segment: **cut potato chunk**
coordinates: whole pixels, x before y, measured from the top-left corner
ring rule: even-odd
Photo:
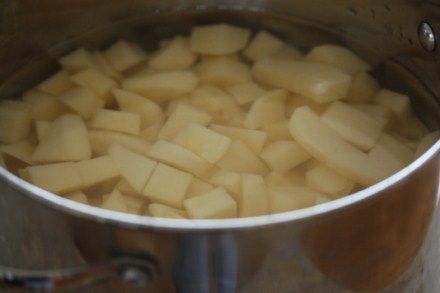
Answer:
[[[266,125],[262,128],[262,132],[266,133],[267,140],[266,138],[266,145],[269,145],[276,141],[283,140],[289,140],[293,139],[288,128],[288,120],[284,120],[278,122]]]
[[[98,185],[107,181],[115,179],[120,176],[119,168],[115,164],[113,160],[108,156],[104,156],[82,161],[76,163],[79,174],[83,184],[83,188],[88,188],[92,186]]]
[[[311,188],[329,195],[335,195],[339,193],[345,189],[351,182],[346,178],[337,173],[333,170],[325,166],[326,165],[319,164],[306,172],[305,177],[305,183]]]
[[[98,96],[107,101],[108,101],[110,97],[111,89],[119,85],[115,81],[94,69],[86,69],[75,74],[70,77],[73,82],[78,85],[82,87],[87,88],[94,92]]]
[[[383,172],[386,172],[388,176],[390,176],[395,173],[404,168],[405,164],[392,154],[389,149],[380,144],[376,144],[368,153],[368,154],[371,160],[374,161],[380,162],[382,164]]]
[[[288,95],[287,91],[281,90],[273,90],[268,92],[262,96],[258,97],[252,104],[249,110],[245,119],[244,124],[247,128],[252,129],[256,129],[276,122],[281,121],[286,119],[285,112],[285,102]]]
[[[126,91],[118,89],[113,89],[113,95],[114,95],[120,110],[140,115],[141,119],[141,127],[144,128],[151,125],[159,124],[163,124],[165,119],[164,113],[161,107],[156,103],[140,95]]]
[[[211,176],[208,180],[209,182],[215,186],[220,186],[224,187],[229,194],[234,197],[234,199],[238,201],[241,194],[241,181],[242,183],[241,174],[239,173],[233,172],[225,170],[220,169]]]
[[[196,123],[202,125],[206,125],[212,120],[212,116],[207,113],[196,108],[190,105],[184,104],[179,104],[168,119],[160,131],[158,137],[160,139],[172,139],[181,129],[185,128],[188,124],[192,123]]]
[[[362,150],[369,150],[374,146],[382,131],[384,125],[377,122],[374,118],[350,105],[342,102],[337,101],[331,104],[324,114],[322,116],[323,121],[325,122],[343,138],[355,146]]]
[[[239,209],[238,213],[240,217],[248,217],[255,216],[264,215],[269,213],[269,206],[268,197],[265,184],[263,177],[259,175],[249,174],[242,174],[241,190],[241,194],[239,202]]]
[[[262,96],[265,92],[265,90],[260,86],[256,83],[252,81],[242,83],[226,87],[226,91],[234,97],[238,104],[243,105],[250,103],[256,99],[257,97]]]
[[[173,142],[186,148],[193,152],[204,159],[211,163],[216,163],[225,153],[229,147],[231,143],[231,139],[228,137],[220,134],[204,126],[194,123],[190,123],[189,125],[179,132],[173,140]]]
[[[189,39],[179,36],[172,40],[172,41],[150,58],[149,62],[150,66],[160,71],[166,71],[181,70],[186,69],[192,65],[196,61],[197,57],[196,53],[191,52],[189,48]]]
[[[44,141],[47,133],[47,130],[49,130],[51,125],[52,125],[52,122],[46,121],[35,121],[35,128],[37,139],[39,142]]]
[[[27,167],[28,172],[31,183],[48,191],[59,195],[69,193],[81,189],[83,184],[76,164],[72,162],[63,162],[65,163],[60,163],[44,165],[40,165]]]
[[[71,74],[73,74],[86,69],[90,68],[94,68],[93,58],[90,52],[83,48],[79,48],[62,57],[58,60],[63,69],[64,69]]]
[[[212,167],[212,165],[207,161],[186,148],[176,144],[163,140],[159,140],[151,146],[147,153],[148,156],[154,159],[159,161],[170,165],[179,169],[193,174],[199,177],[203,177]]]
[[[379,138],[376,145],[378,147],[385,148],[391,156],[395,157],[405,165],[409,164],[413,159],[414,155],[414,151],[408,146],[402,142],[387,133],[383,133]]]
[[[315,46],[306,56],[305,60],[310,62],[314,62],[323,63],[335,66],[339,68],[345,72],[349,74],[354,74],[372,69],[372,66],[359,57],[359,56],[352,51],[345,47],[337,45],[329,44]]]
[[[37,146],[33,154],[33,162],[44,162],[46,163],[68,161],[80,161],[90,159],[92,154],[87,129],[81,117],[71,114],[66,114],[61,116],[52,123],[51,124],[45,133],[44,138]]]
[[[277,172],[282,173],[286,172],[311,158],[310,154],[301,147],[297,142],[290,140],[280,140],[274,142],[263,149],[260,156],[267,165],[273,170]]]
[[[159,102],[165,101],[183,94],[188,93],[196,87],[199,81],[198,77],[191,71],[185,70],[180,71],[170,71],[158,73],[152,73],[134,76],[127,78],[122,81],[122,88],[126,90],[135,92],[153,100]]]
[[[137,196],[141,196],[141,192],[136,191],[124,178],[123,171],[120,167],[121,176],[122,178],[118,181],[114,187],[114,189],[118,189],[121,193],[127,196],[133,196],[131,197]],[[112,159],[118,166],[118,162],[113,158]],[[142,197],[145,202],[146,200],[144,196],[143,195]]]
[[[102,203],[101,208],[102,208],[118,212],[128,212],[128,208],[124,200],[124,196],[116,189],[109,194],[109,195]]]
[[[418,158],[419,157],[437,142],[440,138],[440,131],[432,131],[434,132],[430,132],[423,137],[418,144],[416,150],[415,149],[414,159]]]
[[[217,166],[228,171],[236,172],[241,173],[247,173],[263,175],[268,172],[268,168],[260,158],[244,143],[240,140],[236,139],[237,140],[232,140],[231,144],[229,148],[223,157],[217,162]]]
[[[147,59],[147,56],[143,49],[136,45],[132,43],[128,42],[124,40],[119,40],[106,50],[105,49],[104,55],[105,57],[114,69],[119,72],[125,71],[139,64]]]
[[[141,213],[145,210],[147,203],[148,205],[148,201],[144,196],[134,195],[129,195],[122,192],[120,193],[123,195],[123,199],[127,208],[127,211],[132,214],[143,214]]]
[[[335,67],[325,64],[303,62],[301,61],[295,61],[268,59],[262,59],[254,64],[252,71],[254,78],[263,83],[267,84],[294,92],[310,98],[319,103],[324,103],[334,101],[342,98],[346,96],[351,83],[352,77]]]
[[[409,139],[415,139],[420,140],[424,135],[428,133],[428,131],[425,125],[417,118],[411,113],[406,117],[397,121],[392,125],[391,129],[398,134]]]
[[[142,192],[146,184],[157,164],[156,162],[152,160],[134,152],[120,145],[114,144],[109,147],[108,152],[109,155],[116,165],[120,171],[122,176],[125,180],[133,189],[139,193]]]
[[[139,135],[140,131],[140,121],[141,123],[140,115],[127,112],[113,110],[103,109],[98,109],[91,118],[91,119],[89,124],[91,128],[98,129],[106,130],[117,131],[134,135]]]
[[[350,103],[370,103],[378,93],[381,87],[377,80],[369,74],[365,72],[359,72],[353,76],[353,79],[348,91],[347,96],[343,99]]]
[[[386,89],[381,89],[375,97],[374,100],[375,103],[386,107],[399,119],[403,120],[411,114],[411,106],[409,96],[402,94]]]
[[[130,150],[140,154],[145,154],[152,144],[136,136],[131,135],[118,132],[103,130],[89,130],[88,136],[92,150],[94,155],[101,156],[107,154],[108,148],[113,144],[118,144],[125,147]]]
[[[246,64],[232,57],[226,56],[216,57],[210,58],[198,64],[194,67],[194,71],[200,79],[200,81],[204,83],[222,87],[232,86],[233,85],[247,82],[251,80],[251,76],[250,69]]]
[[[188,216],[187,212],[181,209],[177,209],[169,206],[158,203],[153,203],[148,206],[149,213],[150,211],[151,216],[157,217],[168,218],[176,218],[181,219],[188,218]]]
[[[110,63],[101,51],[95,51],[91,54],[93,55],[92,57],[96,67],[95,67],[98,71],[117,82],[121,81],[122,79],[122,75],[115,70],[115,69]]]
[[[314,157],[322,163],[333,169],[344,176],[364,186],[370,186],[386,178],[389,175],[381,168],[380,163],[370,159],[367,155],[344,140],[318,116],[309,108],[305,106],[296,110],[293,114],[289,122],[289,129],[294,139]]]
[[[382,129],[384,129],[391,124],[392,120],[393,120],[392,113],[387,107],[381,105],[371,104],[353,104],[352,106],[374,118],[375,121],[381,125]]]
[[[71,89],[59,96],[59,100],[64,104],[71,109],[76,113],[80,115],[85,119],[89,119],[93,114],[97,110],[104,107],[105,102],[93,92],[89,89],[77,86]]]
[[[299,186],[294,186],[292,187],[272,187],[268,189],[269,197],[269,201],[270,213],[281,213],[313,206],[323,201],[327,201],[325,195],[307,187]]]
[[[177,208],[182,208],[184,198],[193,178],[193,177],[190,173],[184,172],[161,163],[159,163],[148,181],[146,186],[143,191],[143,194],[149,198],[150,200]]]
[[[283,42],[279,39],[270,33],[266,31],[260,31],[252,40],[247,48],[243,52],[244,56],[255,62],[256,61],[265,57],[272,55],[281,49]]]
[[[3,101],[0,105],[0,142],[5,143],[12,143],[20,141],[26,139],[30,132],[31,128],[31,107],[27,104],[23,102],[15,101]]]
[[[211,124],[210,128],[215,131],[228,137],[232,139],[238,139],[245,143],[247,147],[251,149],[255,154],[259,154],[263,147],[266,142],[267,135],[264,131],[256,130],[251,130],[244,128],[225,126],[221,125]],[[290,138],[290,133],[289,136]]]
[[[215,187],[214,186],[207,182],[202,180],[195,177],[194,177],[188,189],[186,196],[186,198],[188,198],[200,195],[201,194],[209,191],[213,189]]]
[[[189,97],[189,102],[194,106],[208,113],[213,116],[213,122],[222,123],[226,123],[231,120],[234,115],[240,111],[240,109],[234,99],[228,94],[219,88],[214,86],[205,85],[201,85],[192,92]]]
[[[272,171],[264,177],[265,183],[267,187],[267,188],[274,187],[280,187],[285,186],[283,187],[290,186],[301,185],[305,182],[304,181],[302,177],[300,181],[292,180],[284,175],[274,171]]]
[[[141,131],[139,135],[139,137],[146,140],[147,141],[151,142],[155,141],[160,131],[160,130],[163,126],[163,124],[155,124],[150,126],[149,126]]]
[[[15,158],[30,165],[33,163],[32,157],[35,147],[34,143],[33,143],[28,140],[24,140],[19,142],[8,144],[0,145],[0,151],[3,155],[6,154]]]
[[[275,52],[271,55],[269,57],[273,59],[290,60],[300,60],[304,58],[303,54],[300,50],[293,46],[289,44],[284,43],[280,48],[280,49]]]
[[[226,24],[214,24],[216,25],[197,26],[192,29],[190,39],[190,48],[193,52],[212,55],[223,55],[236,52],[244,48],[247,44],[251,35],[251,31],[248,29],[237,27]]]
[[[59,71],[40,83],[35,87],[40,91],[46,93],[53,96],[57,96],[61,94],[69,89],[74,86],[74,83],[70,80],[70,76],[68,72],[64,70]]]
[[[303,106],[307,106],[311,108],[314,112],[320,115],[325,112],[328,107],[331,103],[319,103],[307,97],[294,93],[288,96],[290,97],[287,99],[286,106],[286,112],[289,117],[290,117],[293,112],[298,108]]]
[[[237,217],[237,205],[235,201],[226,191],[223,187],[219,187],[200,195],[184,200],[184,205],[186,210],[191,218],[196,219],[209,219],[232,218]]]
[[[31,117],[33,121],[37,120],[52,121],[60,116],[66,113],[70,110],[64,105],[56,98],[45,93],[34,90],[26,92],[23,96],[23,101],[31,105]]]
[[[81,203],[86,204],[90,203],[89,202],[87,197],[83,192],[79,191],[75,191],[64,195],[65,198]]]

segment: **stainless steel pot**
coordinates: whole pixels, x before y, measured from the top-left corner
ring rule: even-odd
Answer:
[[[342,199],[310,208],[276,215],[251,218],[220,220],[183,220],[163,219],[121,214],[74,203],[30,185],[4,170],[0,169],[0,275],[4,282],[0,288],[47,288],[69,285],[89,284],[78,292],[136,292],[136,288],[126,286],[127,281],[143,286],[145,292],[334,292],[370,291],[385,292],[440,292],[440,283],[434,272],[440,264],[440,239],[436,219],[439,190],[440,146],[439,141],[421,157],[404,169],[381,183]],[[436,31],[440,31],[440,2],[417,0],[326,1],[320,0],[222,1],[88,0],[66,1],[0,0],[0,98],[14,97],[52,72],[56,67],[56,58],[78,45],[93,48],[103,47],[119,37],[131,39],[149,47],[159,38],[188,30],[194,24],[226,21],[237,24],[268,29],[290,41],[306,48],[322,42],[336,42],[349,46],[376,66],[375,74],[389,87],[410,94],[416,112],[431,129],[440,129],[440,62]],[[87,283],[110,276],[121,277],[96,285]]]

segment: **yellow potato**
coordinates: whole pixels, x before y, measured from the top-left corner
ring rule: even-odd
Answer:
[[[307,97],[321,103],[331,102],[346,97],[351,83],[352,77],[339,69],[330,65],[317,63],[311,63],[300,61],[295,61],[271,59],[262,59],[255,63],[252,69],[252,74],[256,80],[265,84],[288,90]]]
[[[202,54],[219,55],[229,54],[243,49],[247,44],[251,33],[249,29],[237,27],[226,24],[215,24],[213,25],[197,26],[192,29],[190,39],[190,47],[191,51]]]

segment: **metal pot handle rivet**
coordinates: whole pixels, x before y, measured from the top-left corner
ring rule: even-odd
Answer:
[[[421,46],[427,51],[430,52],[434,51],[434,50],[436,46],[436,38],[435,33],[431,25],[427,22],[422,22],[419,26],[418,35]]]

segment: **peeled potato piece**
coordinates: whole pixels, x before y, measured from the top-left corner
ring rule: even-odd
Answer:
[[[178,71],[170,71],[158,73],[154,73],[132,76],[127,78],[122,81],[122,88],[126,90],[135,92],[153,100],[159,102],[165,101],[183,94],[188,93],[196,87],[199,81],[198,77],[191,71],[187,70],[182,70]]]
[[[297,109],[293,114],[289,122],[289,130],[296,141],[313,156],[319,161],[324,164],[350,179],[364,186],[370,186],[386,178],[389,174],[384,171],[379,162],[370,159],[367,155],[344,140],[318,116],[309,108],[305,106]]]
[[[147,183],[142,194],[152,201],[178,208],[182,208],[184,198],[193,178],[191,174],[179,170],[161,163],[159,163]]]
[[[50,192],[57,194],[64,194],[72,192],[81,189],[83,185],[78,169],[75,163],[71,162],[66,162],[64,163],[60,163],[44,165],[40,165],[27,167],[28,172],[30,180],[30,182]]]
[[[132,189],[133,188],[136,192],[141,193],[157,164],[156,162],[146,157],[132,151],[118,144],[114,144],[109,147],[108,153],[111,158],[120,171],[122,176]]]
[[[151,158],[156,160],[170,165],[181,170],[188,172],[199,177],[204,177],[213,165],[203,158],[188,149],[177,144],[171,143],[167,141],[163,140],[158,140],[153,144],[147,152],[147,155]]]
[[[253,61],[255,61],[268,56],[272,55],[276,52],[280,50],[283,45],[282,41],[273,35],[266,31],[260,31],[252,40],[248,47],[243,51],[244,56],[248,58]]]
[[[316,62],[328,64],[335,66],[339,68],[345,72],[349,74],[354,74],[372,69],[372,66],[359,57],[359,56],[352,51],[345,47],[337,45],[329,44],[325,44],[316,46],[306,55],[305,60],[311,62]]]
[[[316,204],[327,201],[325,195],[314,190],[310,188],[301,186],[293,186],[289,187],[271,187],[268,189],[269,197],[269,206],[271,214],[291,211],[293,210],[300,209],[316,205]]]
[[[232,141],[229,148],[221,159],[217,162],[217,166],[225,170],[234,172],[245,173],[251,173],[256,174],[263,175],[267,173],[269,169],[262,160],[247,147],[245,143],[237,139]]]
[[[46,163],[68,161],[79,161],[91,159],[92,153],[88,133],[85,123],[79,116],[71,114],[65,114],[54,121],[49,127],[44,136],[44,140],[40,141],[33,154],[32,159],[35,162],[42,162]]]
[[[88,188],[105,182],[110,180],[115,179],[120,175],[120,171],[112,159],[108,156],[103,156],[75,163],[83,184],[83,188]]]
[[[229,195],[223,187],[218,187],[214,189],[198,196],[194,197],[184,200],[184,206],[190,217],[196,219],[209,219],[232,218],[237,217],[237,205],[233,198]]]
[[[131,92],[118,89],[113,89],[112,93],[114,95],[120,110],[140,115],[141,123],[141,127],[144,128],[151,125],[160,124],[164,123],[165,117],[162,108],[156,103],[140,95]]]
[[[362,150],[367,150],[373,147],[381,134],[384,126],[383,124],[379,123],[371,116],[346,103],[337,101],[337,102],[332,103],[322,116],[323,121],[324,121],[343,138],[357,147]]]
[[[188,218],[188,216],[187,212],[181,209],[178,209],[171,207],[158,203],[153,203],[148,206],[148,209],[151,215],[155,217],[170,218]]]
[[[27,104],[23,102],[15,101],[3,101],[0,105],[0,142],[7,143],[12,143],[20,141],[26,138],[29,134],[31,130],[31,107]]]
[[[342,98],[346,96],[351,83],[352,77],[339,69],[330,65],[317,63],[311,63],[299,61],[280,60],[272,59],[262,59],[255,63],[252,69],[252,73],[255,78],[262,83],[289,90],[295,93],[300,94],[321,103],[331,102]]]
[[[241,195],[239,198],[239,213],[238,211],[240,217],[246,217],[264,215],[268,214],[269,210],[269,206],[268,197],[264,180],[261,175],[247,174],[242,174],[241,187]]]
[[[248,29],[237,27],[226,24],[215,24],[213,25],[199,26],[192,28],[190,39],[190,47],[191,51],[202,54],[219,55],[224,55],[239,51],[245,47],[250,37],[250,30]]]
[[[196,61],[197,57],[196,53],[191,52],[189,48],[189,39],[179,36],[175,38],[167,45],[150,58],[149,63],[152,67],[158,70],[163,71],[181,70],[186,69],[192,65]]]
[[[245,128],[253,129],[257,129],[273,123],[281,121],[286,118],[285,113],[285,103],[287,96],[287,91],[281,90],[274,90],[266,93],[262,96],[258,97],[252,104],[248,112],[244,121]]]
[[[272,170],[277,172],[282,173],[286,172],[311,158],[310,154],[300,146],[297,142],[290,140],[280,140],[274,142],[263,149],[260,156],[263,160]]]
[[[173,140],[173,142],[182,146],[188,149],[204,159],[211,163],[216,163],[225,153],[228,149],[231,143],[231,139],[224,135],[218,133],[204,126],[194,123],[190,123],[189,125],[179,132]]]
[[[104,51],[104,55],[114,69],[119,72],[125,71],[146,60],[147,56],[145,52],[138,46],[132,43],[128,42],[124,40],[119,40],[110,47]]]

